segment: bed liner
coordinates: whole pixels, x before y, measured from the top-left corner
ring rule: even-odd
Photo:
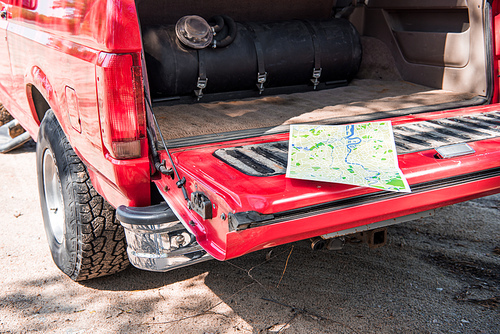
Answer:
[[[232,131],[239,131],[262,128],[275,127],[282,125],[305,123],[316,123],[320,124],[331,123],[335,118],[354,117],[382,112],[450,103],[460,104],[476,97],[473,93],[462,93],[430,88],[404,81],[387,81],[368,79],[355,79],[348,86],[324,90],[230,101],[190,104],[183,104],[171,106],[154,106],[154,111],[165,139],[170,140],[180,138],[216,134]]]

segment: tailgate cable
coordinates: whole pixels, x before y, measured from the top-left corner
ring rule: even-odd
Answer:
[[[180,178],[179,174],[169,151],[156,118],[153,112],[150,113],[152,117],[156,128],[160,136],[161,141],[171,163],[172,167],[167,169],[165,165],[166,161],[159,162],[159,155],[156,149],[152,134],[148,129],[148,138],[151,143],[152,154],[155,164],[155,168],[160,171],[161,174],[166,175],[170,175],[174,180],[174,173],[178,180],[176,183],[177,187],[181,189],[184,197],[187,202],[189,207],[190,202],[185,185],[186,181],[185,177]],[[146,100],[149,107],[151,111],[153,110],[151,102],[149,98],[146,93]]]
[[[151,152],[153,157],[154,167],[162,174],[171,176],[173,180],[175,175],[178,180],[176,183],[177,187],[181,189],[184,197],[187,203],[189,209],[191,205],[185,186],[186,181],[185,177],[180,178],[176,167],[171,156],[154,113],[150,97],[149,85],[147,71],[143,71],[143,82],[144,96],[147,104],[145,107],[149,108],[149,112],[146,112],[146,115],[151,115],[155,126],[160,136],[161,141],[173,168],[166,168],[166,161],[164,160],[160,162],[159,155],[156,146],[156,141],[148,127],[147,128],[147,133],[148,141],[151,145]],[[144,48],[141,51],[141,66],[143,70],[146,68]],[[144,45],[141,37],[141,45]],[[140,19],[139,24],[140,26]]]

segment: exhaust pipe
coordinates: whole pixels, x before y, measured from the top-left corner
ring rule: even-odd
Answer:
[[[320,237],[310,238],[311,244],[311,249],[315,251],[325,249],[326,245],[328,240],[326,240]]]
[[[365,243],[372,249],[377,248],[384,246],[387,242],[387,228],[381,228],[367,231],[355,233],[350,235],[325,239],[321,237],[310,238],[311,244],[311,248],[316,251],[325,249],[330,250],[342,250],[346,242],[354,244],[358,244]]]
[[[342,250],[344,246],[345,242],[345,238],[341,237],[328,239],[324,239],[320,237],[310,238],[311,243],[311,247],[314,251],[326,249],[327,250]]]

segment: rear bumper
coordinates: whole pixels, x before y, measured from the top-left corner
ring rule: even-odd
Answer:
[[[212,258],[196,241],[195,237],[189,232],[184,227],[175,216],[166,203],[142,208],[137,208],[122,206],[118,207],[117,212],[117,217],[124,229],[127,241],[127,253],[130,261],[135,267],[145,270],[163,272],[212,259]]]
[[[228,251],[225,259],[237,257],[254,251],[321,235],[329,238],[373,229],[419,218],[423,214],[427,215],[437,208],[493,194],[500,192],[500,167],[489,170],[411,186],[413,190],[410,194],[379,192],[324,204],[320,206],[304,208],[299,211],[283,212],[275,214],[275,218],[248,225],[245,229],[228,233],[227,238]],[[117,210],[117,217],[125,228],[130,262],[137,268],[152,271],[166,271],[213,259],[196,241],[194,235],[187,231],[166,203],[142,208],[135,208],[120,206]],[[185,244],[179,245],[178,239],[185,240]],[[211,240],[202,237],[202,242]]]

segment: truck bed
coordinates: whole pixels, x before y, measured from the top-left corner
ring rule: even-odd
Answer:
[[[469,3],[441,0],[424,11],[417,2],[409,0],[397,4],[375,1],[362,8],[357,8],[349,18],[359,32],[362,49],[361,63],[357,75],[347,86],[328,89],[328,84],[320,90],[312,90],[310,82],[308,89],[298,92],[291,87],[275,94],[265,92],[259,98],[254,87],[254,97],[238,98],[231,96],[214,101],[203,97],[199,102],[185,103],[181,100],[166,102],[153,96],[153,112],[157,117],[160,129],[170,148],[260,135],[271,132],[286,132],[289,124],[305,123],[334,124],[356,122],[431,111],[454,109],[488,103],[491,97],[491,73],[487,71],[488,40],[484,38],[483,21],[479,19],[483,14],[476,4],[480,0],[475,0]],[[174,17],[163,19],[142,7],[142,21],[147,27],[175,23]],[[280,19],[284,20],[317,18],[323,19],[324,11],[319,8],[315,9],[316,14],[302,16],[304,1],[295,1],[300,8]],[[230,14],[238,21],[265,21],[270,19],[234,9]],[[208,17],[213,14],[210,6],[201,8],[198,14]],[[441,11],[448,6],[454,7],[453,11]],[[150,83],[151,91],[155,91],[154,85]],[[162,13],[168,16],[166,7]],[[219,5],[222,0],[213,2]],[[296,69],[290,68],[290,74]]]
[[[167,106],[156,106],[154,111],[165,139],[169,140],[188,137],[217,134],[234,131],[274,127],[291,124],[306,123],[330,124],[341,118],[405,109],[408,113],[415,112],[415,108],[430,106],[435,106],[437,110],[441,104],[456,103],[457,107],[473,99],[476,95],[472,93],[462,93],[430,88],[405,81],[388,81],[369,79],[355,79],[348,86],[325,90],[228,101]]]

